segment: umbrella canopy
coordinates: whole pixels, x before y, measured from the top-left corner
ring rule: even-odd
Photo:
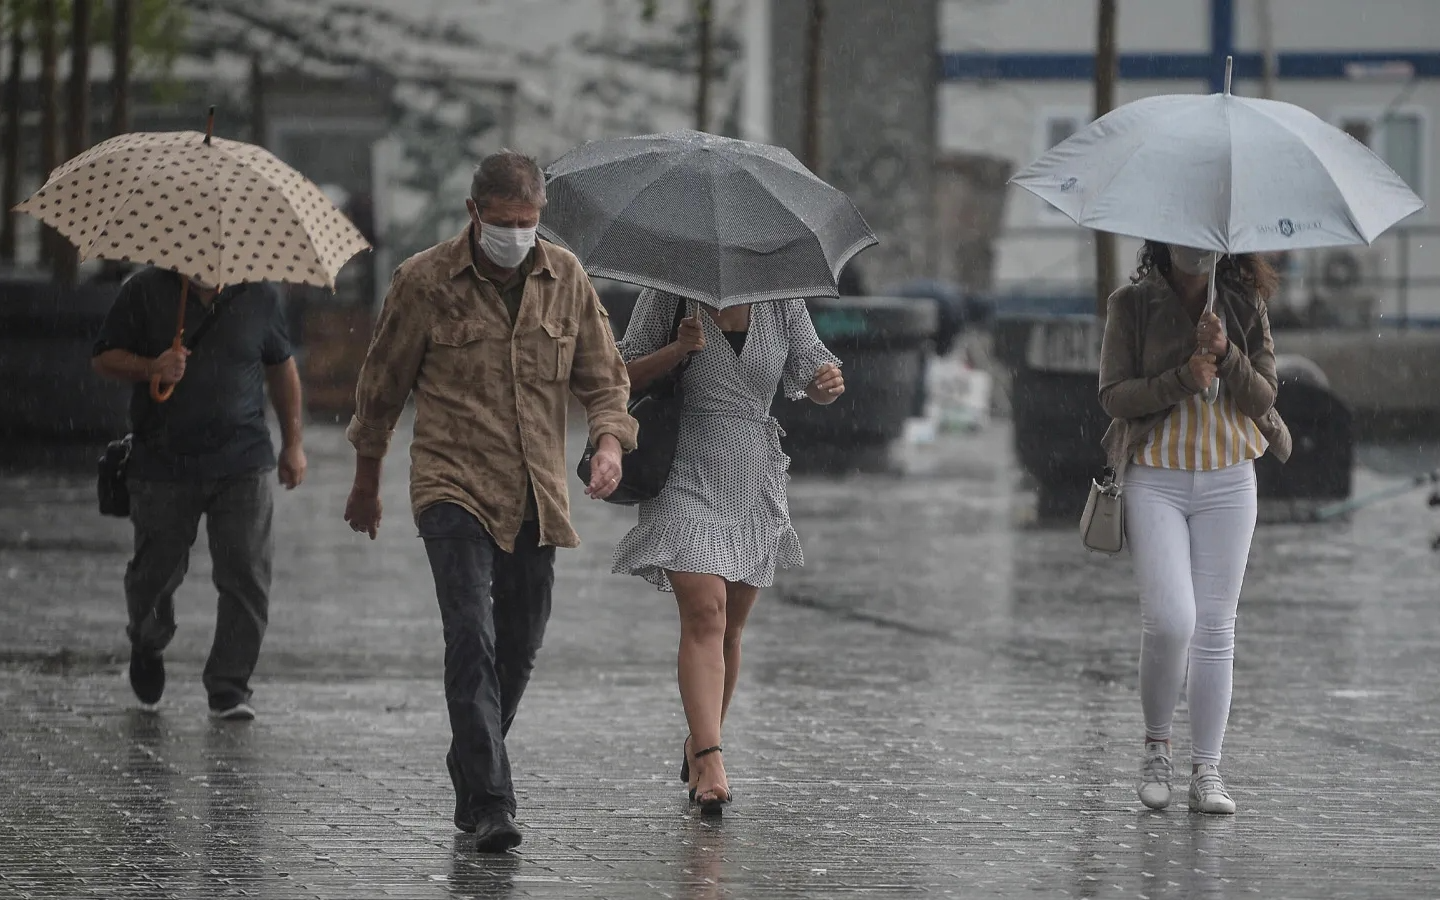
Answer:
[[[313,183],[260,147],[192,132],[124,134],[101,143],[57,168],[40,190],[16,207],[55,228],[78,248],[81,258],[159,265],[216,287],[247,281],[269,280],[334,288],[336,274],[351,257],[370,246],[362,235]]]
[[[79,249],[79,258],[148,264],[173,270],[183,276],[173,350],[182,349],[187,298],[191,278],[216,288],[247,281],[278,281],[334,288],[336,274],[349,258],[370,246],[358,230],[313,183],[260,147],[212,137],[214,110],[212,106],[206,132],[133,133],[110,138],[57,168],[39,191],[15,207],[55,228]],[[170,398],[174,384],[162,388],[158,375],[151,379],[151,395],[158,403]]]
[[[1044,199],[1082,226],[1117,234],[1226,253],[1266,252],[1368,243],[1393,224],[1423,207],[1423,203],[1387,165],[1361,143],[1296,105],[1228,94],[1160,95],[1129,103],[1096,120],[1017,173],[1010,181]]]
[[[879,242],[847,196],[818,179],[785,149],[690,131],[589,142],[565,155],[547,170],[548,204],[541,218],[540,233],[573,251],[590,274],[663,290],[719,308],[800,297],[836,296],[839,271],[855,254]]]

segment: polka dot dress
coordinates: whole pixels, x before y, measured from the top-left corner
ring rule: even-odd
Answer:
[[[675,460],[667,485],[656,499],[640,504],[638,524],[619,542],[613,571],[641,576],[662,590],[671,590],[666,570],[712,574],[760,588],[772,586],[776,569],[803,566],[803,553],[789,518],[786,490],[789,460],[780,447],[781,430],[768,411],[779,384],[790,399],[800,399],[819,366],[840,361],[820,342],[803,299],[752,305],[749,333],[739,355],[707,313],[701,315],[707,347],[692,360],[684,376],[685,402]],[[627,362],[653,353],[668,343],[677,300],[676,296],[649,289],[640,295],[619,349]]]
[[[199,132],[157,132],[121,135],[101,143],[57,168],[39,191],[16,208],[51,225],[79,248],[81,259],[99,259],[157,265],[221,287],[247,281],[272,280],[334,288],[336,275],[348,259],[370,246],[356,228],[311,181],[260,147],[214,137],[208,146]]]

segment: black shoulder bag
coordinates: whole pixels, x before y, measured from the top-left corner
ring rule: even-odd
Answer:
[[[672,468],[678,440],[684,398],[683,377],[689,363],[689,356],[637,394],[633,392],[626,408],[639,425],[637,449],[624,457],[621,482],[605,501],[619,505],[633,505],[657,497],[668,480]],[[594,447],[588,442],[575,472],[583,484],[589,485]],[[675,341],[685,312],[686,300],[678,298],[669,341]]]
[[[127,434],[123,438],[109,442],[98,460],[97,490],[99,511],[102,515],[125,518],[130,515],[130,497],[126,481],[129,462],[134,440],[133,434]],[[191,335],[185,346],[192,351],[213,324],[221,307],[222,299],[218,293],[207,314]]]

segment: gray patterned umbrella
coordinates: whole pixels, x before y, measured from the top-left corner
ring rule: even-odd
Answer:
[[[662,290],[719,307],[803,297],[836,296],[839,271],[856,253],[879,242],[847,196],[819,179],[785,149],[689,131],[588,142],[556,161],[547,171],[548,204],[540,221],[541,234],[573,251],[590,274]]]

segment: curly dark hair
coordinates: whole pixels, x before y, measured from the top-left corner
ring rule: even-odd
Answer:
[[[1259,302],[1268,301],[1278,290],[1280,278],[1277,272],[1265,257],[1259,254],[1222,255],[1217,267],[1218,285],[1246,298]],[[1130,280],[1136,284],[1155,271],[1168,278],[1171,270],[1170,250],[1168,245],[1158,241],[1146,240],[1139,251],[1136,271]]]

